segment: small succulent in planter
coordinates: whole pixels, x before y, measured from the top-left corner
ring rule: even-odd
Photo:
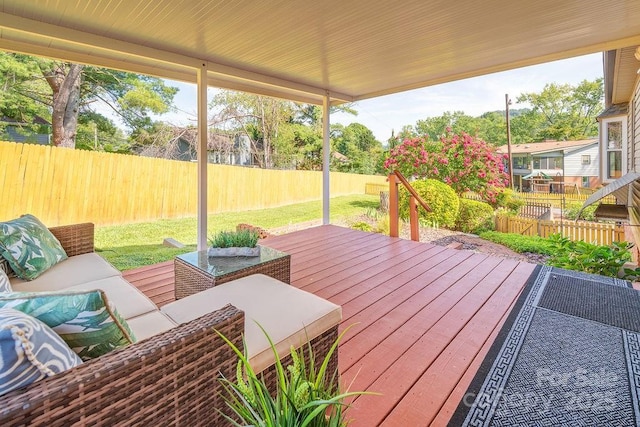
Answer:
[[[236,231],[222,231],[215,234],[209,239],[211,246],[209,250],[209,256],[259,256],[260,252],[260,248],[257,244],[259,237],[258,233],[252,230],[240,230]]]

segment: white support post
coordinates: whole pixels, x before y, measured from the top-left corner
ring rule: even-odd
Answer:
[[[327,92],[323,100],[323,224],[326,225],[330,224],[330,137],[329,139],[330,131],[330,99],[329,92]]]
[[[208,141],[207,108],[208,104],[207,95],[207,63],[203,62],[197,72],[197,117],[198,121],[197,125],[198,133],[197,166],[198,173],[197,220],[197,250],[207,250],[207,217],[208,213],[207,204],[207,166],[208,162],[207,149]]]

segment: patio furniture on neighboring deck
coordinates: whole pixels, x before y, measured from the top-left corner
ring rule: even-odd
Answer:
[[[260,246],[260,256],[254,257],[209,257],[206,250],[179,255],[175,259],[175,299],[180,299],[230,281],[255,274],[264,274],[286,283],[290,283],[290,255],[280,251],[264,246]]]

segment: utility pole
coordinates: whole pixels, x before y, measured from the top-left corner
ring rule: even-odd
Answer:
[[[506,125],[507,137],[508,159],[509,163],[510,185],[511,189],[514,190],[514,184],[513,165],[511,145],[510,122],[509,105],[512,104],[508,94],[505,94],[506,112]]]

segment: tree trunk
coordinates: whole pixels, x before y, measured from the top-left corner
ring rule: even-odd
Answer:
[[[84,66],[79,64],[70,64],[58,63],[53,70],[43,71],[46,80],[49,84],[53,92],[52,121],[53,145],[62,147],[75,148],[75,139],[77,131],[77,127],[79,110],[81,74]]]
[[[386,214],[389,210],[389,192],[387,191],[381,191],[380,194],[380,211]]]

